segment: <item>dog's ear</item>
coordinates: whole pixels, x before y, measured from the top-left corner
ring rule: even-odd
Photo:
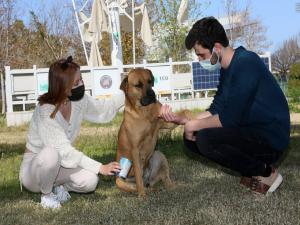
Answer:
[[[121,83],[120,88],[120,89],[124,91],[125,94],[127,94],[128,84],[128,77],[125,77]]]
[[[145,69],[150,73],[151,81],[152,81],[151,84],[152,88],[154,85],[154,77],[152,71],[149,69]]]

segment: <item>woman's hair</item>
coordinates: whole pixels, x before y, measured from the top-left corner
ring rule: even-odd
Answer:
[[[51,113],[50,118],[54,118],[61,105],[66,99],[68,96],[68,94],[72,88],[75,77],[76,71],[80,69],[80,67],[77,63],[73,62],[72,56],[70,56],[66,59],[62,59],[58,60],[51,65],[49,70],[48,81],[48,92],[42,95],[37,99],[40,105],[46,104],[50,104],[55,105],[55,110]]]
[[[228,37],[227,39],[226,33],[223,27],[219,22],[218,20],[213,17],[205,17],[197,21],[193,26],[189,32],[185,40],[185,44],[187,49],[192,49],[195,44],[200,44],[203,48],[207,48],[208,49],[212,52],[213,47],[216,42],[220,43],[223,47],[227,47],[229,44]]]

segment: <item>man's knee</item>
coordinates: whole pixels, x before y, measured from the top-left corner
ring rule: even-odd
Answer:
[[[188,140],[185,138],[185,134],[183,134],[183,135],[184,151],[187,156],[192,157],[195,155],[193,154],[199,154],[199,151],[197,146],[195,142],[193,141]]]
[[[210,143],[211,141],[210,136],[211,138],[211,129],[202,129],[198,131],[196,135],[196,144],[199,152],[203,155],[207,155],[210,151],[210,147],[212,143]]]
[[[185,147],[185,151],[188,156],[192,156],[192,158],[195,154],[200,155],[205,155],[209,154],[210,150],[211,143],[211,137],[212,133],[210,128],[206,128],[208,129],[202,129],[196,132],[195,137],[196,135],[196,141],[190,141],[185,138],[185,134],[183,138]]]

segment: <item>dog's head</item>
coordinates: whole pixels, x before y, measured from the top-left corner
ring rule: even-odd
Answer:
[[[135,69],[131,70],[126,78],[124,78],[121,84],[120,89],[124,91],[126,98],[129,98],[130,102],[135,105],[140,106],[146,106],[156,102],[156,97],[155,93],[152,88],[154,85],[154,77],[150,69],[142,69],[138,68],[140,69]]]

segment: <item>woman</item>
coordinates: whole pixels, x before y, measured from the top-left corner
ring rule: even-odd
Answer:
[[[42,192],[41,201],[42,206],[46,208],[59,208],[62,203],[70,199],[69,191],[84,193],[94,191],[97,185],[99,179],[97,174],[108,175],[112,175],[120,170],[119,162],[112,162],[105,165],[90,158],[74,148],[72,144],[79,133],[81,123],[84,119],[92,122],[103,123],[111,121],[124,103],[124,94],[113,96],[112,100],[95,100],[91,97],[85,94],[85,87],[80,72],[80,66],[74,62],[71,56],[66,59],[62,59],[55,62],[50,66],[49,73],[49,85],[48,92],[39,97],[37,106],[32,117],[28,133],[26,148],[21,166],[20,175],[21,187],[22,185],[31,192]]]

